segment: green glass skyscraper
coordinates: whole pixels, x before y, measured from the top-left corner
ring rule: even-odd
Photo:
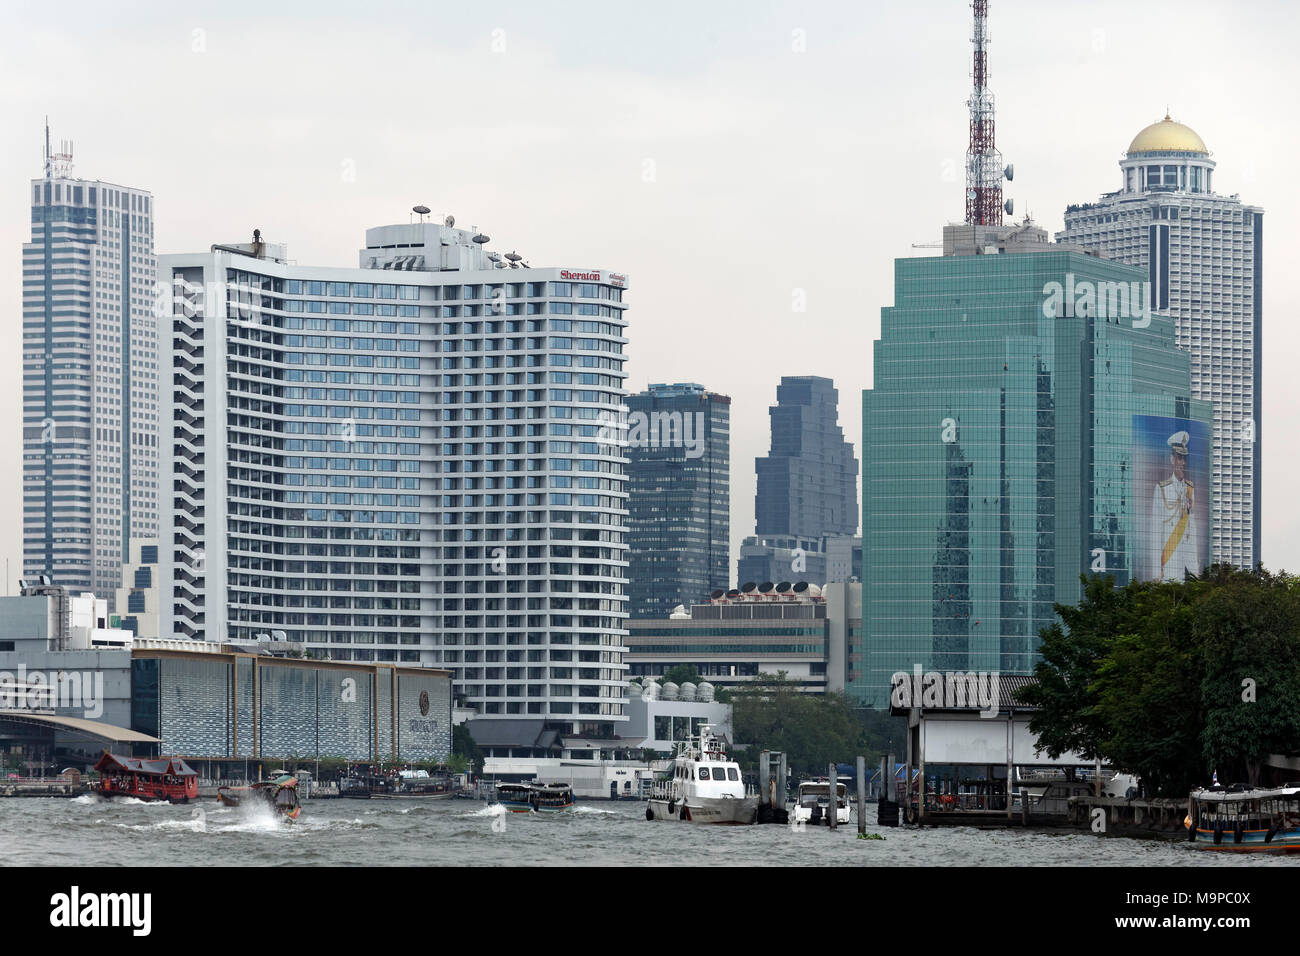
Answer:
[[[897,260],[894,306],[882,309],[881,338],[875,343],[873,388],[863,394],[863,646],[850,648],[851,696],[871,707],[887,707],[891,675],[920,665],[924,670],[1029,673],[1035,661],[1039,630],[1055,619],[1054,603],[1076,603],[1084,574],[1111,573],[1120,584],[1134,577],[1172,577],[1176,567],[1191,569],[1207,554],[1210,403],[1190,400],[1189,356],[1176,348],[1172,319],[1149,313],[1146,272],[1047,242],[1044,231],[1028,224],[1017,227],[950,226],[945,232],[945,256]]]

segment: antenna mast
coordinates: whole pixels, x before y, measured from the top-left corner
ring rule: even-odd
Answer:
[[[987,46],[990,41],[987,22],[989,0],[972,0],[974,19],[972,39],[974,47],[973,72],[974,88],[968,103],[970,114],[970,136],[967,158],[966,223],[977,225],[1001,225],[1003,212],[1001,186],[1003,174],[1002,157],[995,144],[994,97],[988,89]]]

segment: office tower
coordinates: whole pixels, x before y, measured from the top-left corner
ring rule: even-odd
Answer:
[[[651,384],[647,390],[629,397],[627,450],[629,599],[631,618],[666,617],[676,606],[704,599],[711,590],[729,586],[729,430],[730,398],[695,384]]]
[[[146,190],[71,177],[71,143],[52,151],[46,127],[45,176],[31,182],[31,241],[23,245],[23,572],[30,580],[44,575],[73,592],[87,590],[112,601],[132,537],[157,535],[159,502],[157,495],[158,359],[156,325],[151,307],[156,279],[152,197]]]
[[[829,379],[812,376],[784,376],[777,390],[777,405],[770,407],[771,442],[768,456],[757,459],[756,535],[783,535],[817,537],[828,534],[854,535],[858,526],[856,479],[859,465],[838,423],[838,393]]]
[[[1046,232],[1027,223],[1017,227],[950,226],[945,229],[945,256],[899,259],[895,267],[895,304],[882,310],[881,336],[874,346],[873,388],[863,393],[863,642],[866,657],[849,693],[871,707],[887,707],[891,674],[914,669],[1029,674],[1035,661],[1040,629],[1055,621],[1054,603],[1077,603],[1083,574],[1112,574],[1119,585],[1136,578],[1178,578],[1207,559],[1210,404],[1192,397],[1188,354],[1176,348],[1173,320],[1145,309],[1145,271],[1047,242]],[[1197,486],[1186,521],[1166,525],[1155,505],[1166,491],[1177,506],[1173,474],[1183,468],[1178,487]]]
[[[1250,568],[1260,561],[1262,286],[1262,209],[1243,203],[1238,196],[1215,193],[1215,164],[1204,142],[1192,129],[1167,117],[1137,133],[1121,163],[1121,188],[1096,202],[1068,206],[1059,239],[1081,245],[1110,258],[1141,268],[1152,285],[1153,309],[1174,319],[1178,346],[1191,354],[1192,397],[1214,403],[1212,554],[1214,561]]]
[[[167,368],[169,497],[162,537],[163,635],[218,640],[282,640],[332,660],[417,662],[452,669],[458,695],[485,719],[512,718],[522,740],[535,738],[544,723],[598,735],[622,719],[626,504],[623,451],[605,430],[623,406],[624,276],[600,270],[529,267],[519,255],[488,252],[483,234],[424,220],[369,229],[356,269],[290,263],[283,247],[260,239],[162,259],[163,277],[177,292],[163,307],[173,346]]]

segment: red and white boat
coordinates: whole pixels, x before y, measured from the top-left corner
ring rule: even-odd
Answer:
[[[94,789],[102,796],[127,796],[139,799],[183,803],[198,797],[198,773],[178,758],[164,758],[153,760],[125,757],[105,752],[94,768],[101,775]]]

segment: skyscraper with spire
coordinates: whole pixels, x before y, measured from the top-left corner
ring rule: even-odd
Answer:
[[[153,311],[156,270],[152,195],[143,189],[72,177],[70,141],[53,148],[46,124],[43,177],[31,181],[31,241],[23,245],[23,570],[26,577],[48,575],[53,582],[113,600],[131,537],[156,537],[158,524],[158,363],[156,323]]]

